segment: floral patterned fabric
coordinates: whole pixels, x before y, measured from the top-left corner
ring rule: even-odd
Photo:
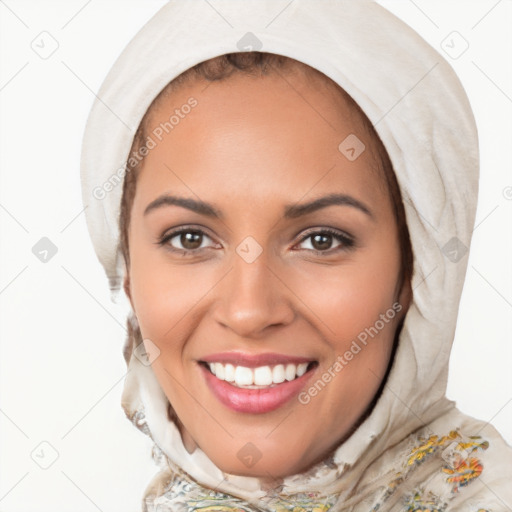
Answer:
[[[283,495],[278,486],[256,502],[250,502],[236,496],[203,486],[171,462],[156,445],[152,456],[162,469],[148,488],[144,500],[144,512],[165,512],[169,511],[204,512],[375,512],[391,511],[404,512],[445,512],[458,510],[472,512],[495,512],[509,510],[505,494],[495,496],[490,504],[487,492],[479,499],[479,488],[472,492],[471,486],[482,476],[486,475],[485,467],[490,463],[487,454],[493,452],[488,438],[476,433],[482,429],[491,430],[488,426],[467,417],[454,410],[448,416],[455,416],[480,426],[473,435],[463,434],[460,428],[448,431],[442,435],[436,434],[429,428],[423,428],[419,432],[412,434],[390,453],[384,454],[387,461],[391,456],[395,461],[392,470],[385,464],[380,463],[387,476],[381,475],[372,482],[379,480],[383,483],[368,491],[365,479],[349,493],[336,493],[326,496],[318,492],[305,492]],[[148,434],[143,412],[139,412],[132,420],[137,427]],[[499,437],[496,444],[507,447]],[[489,471],[490,477],[497,471]],[[372,474],[371,466],[366,473]]]

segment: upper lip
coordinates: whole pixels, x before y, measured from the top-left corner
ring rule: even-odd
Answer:
[[[249,354],[238,352],[224,352],[209,355],[200,359],[200,361],[208,363],[213,363],[217,362],[225,364],[230,363],[236,366],[241,366],[250,368],[254,368],[262,366],[268,366],[282,364],[293,364],[308,363],[316,360],[311,358],[283,355],[285,354],[271,353]]]

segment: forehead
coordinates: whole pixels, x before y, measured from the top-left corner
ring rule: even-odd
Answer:
[[[225,195],[254,192],[262,197],[278,197],[277,191],[288,190],[292,196],[315,189],[344,188],[376,197],[382,189],[382,179],[376,141],[364,124],[357,108],[322,75],[298,73],[287,74],[275,72],[265,76],[250,76],[239,72],[221,81],[190,80],[160,96],[147,116],[145,138],[153,138],[156,145],[144,159],[141,183],[152,191],[160,187],[183,187],[187,182],[204,192],[213,184],[222,184]],[[191,98],[197,104],[192,108],[184,107],[191,104]]]

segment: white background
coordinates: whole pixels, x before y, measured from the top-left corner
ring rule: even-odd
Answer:
[[[0,71],[1,151],[0,225],[2,240],[0,271],[1,344],[0,349],[0,511],[138,511],[144,489],[157,469],[150,458],[151,442],[126,419],[119,403],[126,367],[122,354],[125,332],[125,308],[111,304],[106,278],[95,256],[86,228],[79,183],[79,153],[85,122],[95,94],[114,61],[135,33],[165,2],[161,0],[76,0],[58,1],[0,0],[2,63]],[[512,444],[512,143],[511,0],[381,0],[382,4],[406,21],[449,60],[461,78],[473,106],[480,134],[482,171],[479,206],[451,363],[448,394],[465,413],[493,423],[505,438]],[[455,30],[469,43],[469,49],[456,60],[446,55],[440,45]],[[54,38],[59,49],[44,60],[30,46],[43,30]],[[47,237],[58,247],[55,256],[43,264],[31,251],[40,238]],[[271,20],[290,0],[276,0]],[[35,462],[50,463],[53,449],[59,458],[46,470]]]

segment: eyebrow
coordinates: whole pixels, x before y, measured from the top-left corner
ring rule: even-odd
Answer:
[[[297,218],[303,216],[332,205],[345,206],[349,206],[358,209],[374,220],[374,215],[368,207],[360,201],[346,194],[339,194],[333,193],[302,204],[290,204],[285,206],[284,211],[284,218],[289,219]],[[166,194],[159,197],[152,201],[144,210],[144,215],[159,208],[173,205],[188,209],[197,213],[208,217],[222,219],[223,215],[220,211],[211,204],[203,201],[190,198],[185,198]]]

